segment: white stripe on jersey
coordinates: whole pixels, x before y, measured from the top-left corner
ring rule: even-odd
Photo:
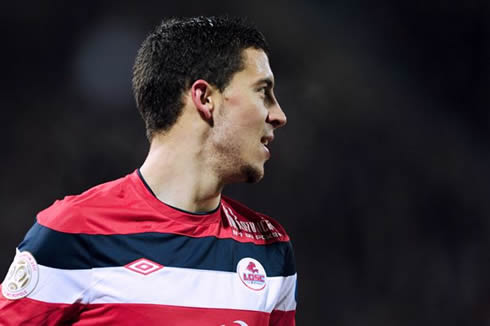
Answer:
[[[95,268],[91,270],[72,270],[58,269],[39,265],[39,279],[38,284],[34,290],[28,297],[35,300],[52,303],[62,303],[71,304],[77,302],[84,304],[119,303],[148,304],[155,304],[202,308],[215,308],[260,311],[269,313],[273,310],[279,310],[288,311],[296,309],[295,292],[296,274],[286,277],[267,277],[267,285],[262,291],[255,291],[246,287],[239,278],[237,273],[229,272],[183,268],[167,267],[148,275],[139,274],[124,267],[117,267]]]
[[[39,277],[37,286],[34,289],[27,297],[35,300],[51,303],[65,303],[70,304],[77,303],[88,303],[87,298],[88,284],[90,283],[91,275],[91,270],[87,269],[75,270],[66,270],[47,267],[38,264],[39,272]]]

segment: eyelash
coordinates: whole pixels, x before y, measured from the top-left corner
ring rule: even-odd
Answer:
[[[259,89],[259,92],[264,94],[267,98],[270,98],[271,96],[271,90],[267,87],[263,87]]]
[[[259,92],[259,93],[263,94],[265,98],[264,99],[267,103],[271,103],[273,101],[272,98],[272,94],[271,89],[270,89],[267,87],[263,87],[258,90]]]

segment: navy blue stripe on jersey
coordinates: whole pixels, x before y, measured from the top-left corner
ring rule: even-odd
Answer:
[[[118,235],[101,235],[75,234],[59,232],[35,223],[19,246],[20,251],[28,251],[32,253],[39,264],[50,267],[64,269],[86,269],[98,267],[110,267],[123,266],[139,258],[146,258],[165,266],[235,272],[237,264],[242,258],[249,257],[256,259],[264,266],[268,276],[287,276],[295,274],[295,268],[291,244],[287,242],[278,242],[266,245],[260,245],[238,242],[232,239],[221,239],[214,237],[193,238],[176,234],[154,232]]]

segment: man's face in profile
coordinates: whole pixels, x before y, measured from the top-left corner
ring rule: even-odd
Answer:
[[[264,163],[271,157],[268,145],[273,139],[273,130],[286,124],[286,117],[275,97],[273,92],[274,82],[274,77],[270,67],[268,57],[264,51],[250,48],[243,51],[244,69],[234,74],[230,83],[221,94],[220,104],[215,115],[214,144],[218,154],[223,161],[223,166],[232,177],[231,182],[245,181],[250,182],[256,182],[263,178],[264,172]]]

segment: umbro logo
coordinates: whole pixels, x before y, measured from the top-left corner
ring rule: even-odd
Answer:
[[[164,266],[144,258],[141,258],[128,264],[124,266],[125,268],[143,275],[148,275],[157,271],[163,268]]]

